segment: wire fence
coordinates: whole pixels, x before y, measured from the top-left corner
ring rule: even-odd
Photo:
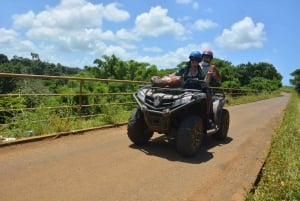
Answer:
[[[18,82],[21,87],[19,91],[12,93],[4,93],[0,94],[0,132],[9,132],[5,135],[14,135],[12,129],[22,133],[30,131],[34,124],[40,124],[37,122],[43,122],[47,125],[56,123],[55,127],[62,127],[58,130],[73,130],[72,126],[64,125],[74,119],[79,120],[75,122],[78,124],[84,120],[99,117],[105,118],[106,123],[115,123],[111,116],[119,116],[118,111],[129,112],[136,107],[136,103],[133,99],[132,95],[141,85],[150,84],[150,82],[142,81],[107,79],[76,77],[37,75],[0,73],[0,79],[1,83],[10,82]],[[220,91],[224,92],[227,96],[233,96],[250,95],[258,93],[258,91],[252,90],[212,87],[212,90]],[[47,85],[55,84],[64,90],[59,91],[51,90],[45,91],[41,86],[46,84]],[[92,86],[97,86],[103,91],[90,92]],[[44,127],[42,123],[38,133],[43,133]],[[38,89],[28,92],[32,85]],[[108,86],[112,83],[117,83],[117,86]],[[45,83],[46,80],[52,83]],[[31,82],[37,80],[40,82]],[[53,120],[53,114],[55,117]]]

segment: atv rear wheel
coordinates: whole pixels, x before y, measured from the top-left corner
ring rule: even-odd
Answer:
[[[202,144],[203,138],[205,134],[204,130],[203,121],[200,116],[193,115],[189,115],[184,118],[180,125],[180,126],[178,130],[176,142],[177,144],[177,151],[184,156],[192,156],[196,154]]]
[[[141,145],[146,144],[153,135],[153,132],[149,131],[149,130],[144,119],[144,116],[140,108],[138,108],[133,111],[128,121],[127,134],[129,138],[133,143],[137,145]]]
[[[228,134],[230,118],[228,110],[224,109],[222,109],[221,121],[219,129],[213,136],[218,139],[223,140],[227,138],[227,134]]]

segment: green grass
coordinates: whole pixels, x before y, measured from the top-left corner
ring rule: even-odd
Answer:
[[[88,129],[105,125],[112,124],[117,124],[122,123],[127,121],[131,111],[125,110],[118,106],[108,106],[110,107],[104,110],[103,114],[96,117],[83,118],[77,117],[72,117],[71,112],[66,111],[59,113],[48,110],[40,110],[33,112],[26,112],[18,113],[9,127],[3,128],[0,131],[2,138],[10,137],[17,138],[17,139],[34,136],[39,136],[43,135],[63,132],[67,132],[77,130]],[[40,120],[42,116],[44,120]]]
[[[300,124],[299,105],[299,96],[294,92],[286,108],[282,123],[281,124],[276,131],[276,134],[272,137],[271,149],[260,175],[260,180],[257,185],[253,188],[253,192],[248,193],[246,200],[249,201],[255,200],[256,201],[300,201],[300,130],[299,122]]]
[[[235,105],[248,103],[262,100],[272,98],[279,96],[280,96],[281,91],[277,90],[279,91],[277,91],[270,93],[263,93],[252,95],[248,95],[235,97],[227,96],[227,99],[228,101],[226,105]]]

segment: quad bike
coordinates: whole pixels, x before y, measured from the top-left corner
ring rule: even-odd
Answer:
[[[192,80],[183,86],[174,88],[166,87],[159,87],[151,85],[144,85],[133,94],[134,99],[138,103],[138,107],[133,111],[128,121],[127,134],[129,138],[134,144],[139,145],[145,144],[150,140],[154,133],[164,134],[171,139],[175,139],[177,151],[184,156],[192,156],[197,153],[205,136],[209,134],[214,136],[219,139],[226,139],[229,127],[229,111],[223,108],[226,100],[224,93],[214,93],[212,107],[214,126],[212,127],[208,127],[208,118],[206,114],[207,109],[206,98],[206,94],[203,89],[207,86],[206,82],[196,80]]]

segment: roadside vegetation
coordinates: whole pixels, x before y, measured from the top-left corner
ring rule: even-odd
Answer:
[[[7,138],[19,138],[85,129],[110,124],[118,124],[121,122],[126,122],[131,112],[137,105],[130,103],[134,101],[131,94],[140,86],[133,84],[114,82],[103,82],[54,79],[36,79],[20,77],[0,77],[0,128],[1,136]],[[95,59],[92,66],[86,66],[82,69],[75,67],[69,67],[40,60],[39,56],[31,59],[15,56],[11,60],[5,55],[0,53],[0,73],[8,73],[32,75],[42,75],[60,77],[93,78],[100,79],[122,80],[143,82],[150,81],[152,76],[163,76],[174,72],[178,67],[182,67],[187,61],[183,61],[173,68],[164,69],[160,69],[156,66],[148,63],[133,61],[135,60],[124,61],[118,58],[114,55],[110,56],[104,55],[100,58]],[[273,65],[265,62],[240,64],[236,66],[225,60],[214,58],[213,62],[217,65],[222,77],[222,83],[212,83],[213,87],[234,89],[227,96],[229,105],[240,104],[268,98],[279,95],[282,77]],[[103,96],[100,94],[116,94],[119,93],[128,93],[131,95],[107,95]],[[247,90],[247,94],[241,94],[239,90]],[[117,105],[120,103],[129,103],[128,105]],[[253,93],[250,97],[248,92]]]
[[[64,112],[64,117],[58,116],[55,112],[51,112],[43,110],[41,110],[34,112],[24,112],[19,114],[17,118],[15,118],[13,124],[17,126],[12,126],[8,129],[5,128],[0,131],[0,137],[3,138],[17,139],[26,138],[34,136],[40,136],[50,134],[56,134],[66,132],[71,132],[88,129],[97,128],[107,125],[115,125],[119,124],[126,123],[131,112],[131,110],[124,110],[122,108],[115,106],[111,106],[109,110],[105,111],[103,114],[98,116],[99,117],[87,118],[73,117],[71,112],[68,114]],[[41,117],[47,120],[41,121]]]
[[[277,90],[272,92],[266,93],[268,92],[263,92],[256,94],[251,95],[247,95],[235,97],[229,96],[227,97],[227,101],[226,105],[230,106],[231,105],[235,105],[248,103],[262,100],[276,97],[280,96],[282,90]]]
[[[12,126],[8,129],[1,129],[1,137],[24,138],[34,136],[44,135],[65,132],[95,128],[111,124],[112,125],[122,124],[126,123],[132,111],[136,106],[134,103],[133,105],[125,107],[119,106],[111,106],[103,107],[102,110],[103,114],[102,114],[97,117],[90,118],[86,118],[74,117],[72,110],[65,110],[60,112],[49,110],[38,110],[34,112],[22,112],[17,115],[13,120],[13,124],[18,126]],[[227,96],[228,100],[226,104],[227,106],[247,103],[280,96],[281,90],[276,91],[271,93],[261,93],[253,95],[233,97]],[[41,121],[41,117],[47,120]]]
[[[300,201],[300,114],[299,112],[300,108],[299,95],[294,90],[287,106],[286,107],[281,125],[276,129],[276,133],[273,137],[269,154],[260,174],[257,183],[253,188],[252,192],[248,193],[246,201]]]

